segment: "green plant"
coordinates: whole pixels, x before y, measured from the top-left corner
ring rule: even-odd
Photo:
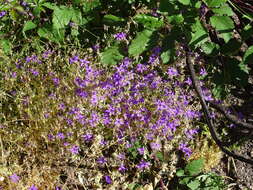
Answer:
[[[204,165],[204,159],[198,159],[200,160],[195,160],[188,163],[184,169],[179,169],[176,174],[178,178],[179,182],[179,186],[177,187],[193,190],[221,190],[225,188],[226,187],[221,176],[219,176],[214,173],[208,172],[210,173],[201,173]]]

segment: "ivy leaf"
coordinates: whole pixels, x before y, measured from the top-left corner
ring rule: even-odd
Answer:
[[[158,152],[157,151],[156,156],[160,161],[164,161],[164,157],[162,153],[163,152]]]
[[[154,29],[162,27],[164,23],[163,22],[162,20],[152,16],[149,16],[145,14],[137,14],[134,18],[134,19],[136,22],[144,25],[144,27],[152,29]]]
[[[206,42],[202,44],[201,47],[202,50],[205,54],[210,55],[215,54],[215,51],[216,53],[219,48],[219,45],[212,42]]]
[[[220,6],[226,2],[228,0],[205,0],[206,3],[208,7],[216,7]]]
[[[149,30],[145,30],[143,31],[138,33],[136,37],[131,43],[129,47],[129,54],[132,56],[137,56],[144,52],[146,49],[148,43],[153,32],[154,31]]]
[[[100,0],[94,0],[90,1],[85,1],[85,3],[83,3],[83,9],[82,7],[83,11],[84,12],[89,14],[89,12],[94,10],[96,8],[100,6],[101,4]]]
[[[241,33],[242,40],[244,41],[250,38],[253,34],[253,26],[252,28],[251,24],[247,24],[249,25],[246,25],[243,29]]]
[[[169,16],[167,17],[169,22],[172,24],[182,24],[184,20],[184,18],[182,14],[174,14],[176,15]]]
[[[191,37],[190,46],[195,48],[199,46],[207,41],[208,41],[208,34],[205,29],[202,25],[200,21],[201,20],[197,20],[195,24],[192,25],[192,30]]]
[[[62,7],[58,7],[54,10],[52,22],[53,22],[53,27],[57,29],[63,28],[67,25],[69,24],[70,20],[71,20],[73,15],[73,11],[69,8],[65,6],[60,6]]]
[[[54,10],[59,7],[54,3],[53,3],[48,2],[44,3],[41,5],[49,9]]]
[[[119,50],[119,47],[117,46],[113,46],[108,48],[102,53],[101,58],[102,63],[106,64],[107,65],[112,65],[117,64],[117,62],[123,58],[123,54],[122,56]]]
[[[23,33],[24,33],[29,30],[31,30],[37,27],[37,25],[31,21],[27,21],[24,25],[23,30],[22,29]]]
[[[184,171],[185,170],[181,169],[176,172],[176,176],[181,177],[185,175],[184,172]]]
[[[184,5],[189,5],[190,4],[190,0],[177,0]]]
[[[199,160],[195,160],[191,162],[188,164],[187,165],[185,168],[185,171],[189,173],[191,175],[195,175],[201,172],[202,169],[204,165],[204,159],[197,159]]]
[[[245,53],[243,57],[243,64],[247,65],[248,64],[252,63],[253,61],[253,46],[250,46]]]
[[[210,18],[210,22],[213,27],[219,32],[219,36],[223,38],[226,43],[232,38],[232,30],[234,29],[234,25],[233,21],[230,17],[226,16],[213,16]]]
[[[195,190],[199,188],[200,184],[201,183],[197,180],[193,180],[195,181],[192,181],[186,185],[192,190]]]
[[[109,14],[107,16],[106,14],[103,18],[103,23],[107,24],[108,25],[117,25],[122,24],[125,20],[122,18]]]
[[[0,41],[1,46],[5,54],[9,54],[11,51],[11,45],[12,45],[10,41],[6,39],[4,39]]]
[[[81,11],[76,9],[72,9],[71,11],[72,15],[71,20],[75,23],[79,25],[85,24],[82,22],[86,20],[82,18],[82,16]]]
[[[218,8],[213,8],[212,10],[215,14],[219,15],[223,16],[221,15],[233,16],[234,12],[233,12],[232,8],[227,5],[223,5],[225,6],[222,6]]]

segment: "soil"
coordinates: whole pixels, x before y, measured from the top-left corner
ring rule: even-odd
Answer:
[[[253,165],[248,164],[234,159],[232,158],[228,158],[225,154],[218,167],[214,171],[220,175],[230,177],[226,179],[229,186],[229,190],[253,190]],[[237,111],[242,113],[244,117],[245,122],[253,123],[253,82],[252,78],[249,80],[250,84],[243,89],[237,90],[239,89],[232,90],[232,97],[229,97],[229,102],[231,106],[230,108]],[[243,156],[247,158],[253,159],[253,137],[249,137],[239,148],[239,149],[234,151],[235,153]]]

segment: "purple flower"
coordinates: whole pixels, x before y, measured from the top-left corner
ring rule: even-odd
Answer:
[[[0,14],[0,18],[1,18],[7,14],[7,12],[5,11],[1,11]]]
[[[97,44],[92,46],[93,51],[96,51],[100,49],[100,46]]]
[[[73,145],[70,150],[71,153],[74,154],[78,154],[80,150],[79,146],[75,145]]]
[[[104,140],[102,140],[101,139],[100,144],[104,146],[107,145],[108,142]]]
[[[179,150],[180,150],[188,157],[190,157],[191,153],[192,155],[192,151],[188,146],[187,148],[187,144],[183,143],[182,142],[179,146]]]
[[[102,165],[106,163],[107,162],[106,158],[102,156],[103,157],[98,158],[97,161],[98,163]]]
[[[80,67],[88,66],[86,65],[89,63],[91,62],[85,59],[81,59],[79,60],[80,62]]]
[[[205,69],[206,68],[201,68],[200,73],[201,76],[204,76],[208,74]]]
[[[39,74],[39,72],[35,69],[30,69],[30,71],[34,76],[38,76]]]
[[[138,151],[140,155],[143,155],[145,150],[144,147],[139,147],[141,148],[137,148]]]
[[[53,51],[49,50],[48,50],[44,52],[43,52],[42,56],[45,60],[46,59],[51,55],[53,54]]]
[[[192,80],[188,77],[186,81],[185,82],[186,84],[191,85],[192,85]]]
[[[28,5],[28,3],[24,1],[22,1],[21,4],[22,6],[27,7]]]
[[[65,135],[61,132],[60,131],[57,135],[58,138],[60,139],[64,139],[65,137]]]
[[[107,184],[111,184],[112,182],[111,177],[109,176],[104,176],[105,181]]]
[[[71,27],[75,27],[76,25],[77,24],[73,22],[69,22],[69,26]]]
[[[143,159],[136,167],[141,170],[144,170],[149,168],[151,164],[150,162],[145,162]]]
[[[126,158],[124,153],[119,154],[118,157],[117,155],[118,159],[123,160]]]
[[[34,184],[28,189],[31,190],[38,190],[38,189]]]
[[[126,40],[126,33],[122,32],[115,34],[114,37],[115,39],[120,41],[125,40]]]
[[[66,107],[64,103],[60,103],[59,108],[60,110],[64,110]]]
[[[10,180],[15,183],[18,183],[20,179],[20,178],[15,172],[14,174],[10,176]]]
[[[118,169],[119,172],[123,172],[122,173],[126,171],[128,169],[123,165],[125,164],[121,164],[119,168]]]
[[[136,70],[139,72],[141,72],[141,73],[147,70],[147,67],[145,65],[141,64],[137,64]]]
[[[152,150],[159,150],[161,148],[161,144],[157,143],[153,143],[155,142],[151,143],[150,142],[150,146]]]
[[[12,72],[11,75],[12,78],[16,78],[17,77],[17,73],[16,72]]]
[[[55,77],[51,80],[53,80],[55,86],[58,86],[60,82],[60,79],[56,77]]]
[[[88,96],[87,92],[86,92],[82,89],[81,88],[77,88],[75,91],[75,94],[80,97],[85,98]]]
[[[187,137],[187,138],[192,139],[193,139],[193,136],[198,133],[198,130],[196,129],[189,129],[191,130],[187,130],[185,133]]]
[[[50,134],[48,134],[48,140],[51,140],[49,141],[54,140],[54,135]]]
[[[79,57],[78,56],[74,56],[70,58],[69,59],[69,63],[71,64],[75,63],[79,61]]]
[[[167,72],[168,75],[171,76],[177,76],[178,74],[178,73],[177,69],[173,68],[169,68]]]
[[[117,118],[115,122],[115,126],[119,127],[120,126],[124,124],[123,118],[122,120],[121,118],[119,119]]]
[[[93,140],[93,134],[84,134],[86,135],[82,135],[82,136],[86,142],[89,142]]]
[[[60,187],[56,187],[56,189],[54,190],[62,190],[62,188]]]

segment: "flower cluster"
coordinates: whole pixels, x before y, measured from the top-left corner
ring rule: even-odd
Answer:
[[[40,55],[32,55],[17,61],[11,69],[10,79],[13,86],[21,86],[15,96],[19,96],[17,113],[23,118],[37,122],[31,123],[36,130],[37,139],[44,139],[46,146],[51,146],[60,160],[66,159],[71,162],[87,166],[89,173],[96,169],[100,171],[102,184],[111,185],[114,181],[114,177],[109,176],[113,168],[117,168],[118,175],[125,176],[127,171],[136,172],[147,172],[151,167],[159,167],[155,154],[163,150],[168,145],[175,146],[185,154],[188,159],[191,154],[190,144],[198,131],[190,125],[201,116],[196,107],[191,102],[195,95],[191,87],[191,80],[182,75],[182,71],[175,65],[168,65],[161,68],[168,77],[162,77],[156,69],[160,62],[161,47],[154,47],[146,63],[140,62],[136,63],[126,56],[118,65],[109,68],[93,62],[91,57],[76,53],[71,57],[63,59],[52,51],[48,50]],[[23,140],[29,142],[26,146],[33,146],[32,139],[29,134],[33,129],[23,127],[24,133]],[[125,33],[119,33],[114,36],[118,40],[123,40],[127,37]],[[18,183],[21,179],[14,173],[10,178],[14,183]],[[37,189],[34,184],[30,189]]]

